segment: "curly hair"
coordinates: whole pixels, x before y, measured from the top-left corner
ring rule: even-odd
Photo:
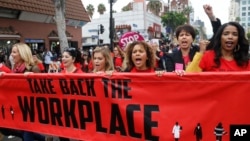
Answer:
[[[147,57],[148,58],[146,62],[146,67],[151,68],[155,68],[155,56],[154,52],[152,48],[147,42],[143,41],[135,41],[131,43],[127,46],[126,51],[126,57],[125,55],[126,62],[126,66],[127,64],[126,69],[129,70],[130,70],[135,66],[132,60],[132,54],[133,50],[136,45],[140,45],[145,49]]]
[[[222,57],[221,46],[221,37],[225,28],[228,26],[233,26],[237,28],[238,34],[238,42],[236,47],[234,48],[240,48],[237,50],[233,51],[234,60],[235,60],[238,66],[242,67],[246,67],[248,66],[249,58],[248,59],[249,44],[245,36],[245,32],[244,29],[239,23],[235,22],[229,22],[224,24],[220,27],[215,35],[214,39],[212,42],[213,49],[215,53],[214,63],[215,61],[216,66],[213,66],[219,68],[221,64],[220,59]]]

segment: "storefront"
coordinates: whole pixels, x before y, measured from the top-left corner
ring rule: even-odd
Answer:
[[[37,51],[39,53],[43,52],[45,48],[44,49],[45,45],[45,40],[43,39],[25,39],[25,43],[29,45],[33,51],[34,50]]]

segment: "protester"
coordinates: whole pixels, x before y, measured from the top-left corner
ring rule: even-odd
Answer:
[[[81,63],[81,61],[82,63],[81,52],[75,48],[68,48],[63,52],[62,57],[62,61],[64,68],[62,71],[62,73],[83,73],[83,71],[79,68],[78,68],[74,65],[77,63]]]
[[[15,43],[12,48],[11,55],[13,59],[14,65],[12,71],[12,73],[27,73],[31,72],[38,73],[40,72],[39,68],[35,65],[32,55],[31,49],[30,48],[27,44],[23,43]],[[41,141],[51,141],[54,139],[50,137],[49,137],[36,133],[28,131],[18,130],[6,128],[0,128],[0,131],[5,135],[13,135],[19,137],[23,139],[23,141],[32,141],[36,140]]]
[[[88,52],[84,51],[82,51],[82,58],[83,62],[82,67],[81,66],[82,71],[87,73],[92,71],[93,69],[92,61],[90,56]]]
[[[40,72],[44,73],[45,71],[45,70],[42,60],[39,59],[37,55],[38,55],[36,51],[33,51],[32,54],[35,65],[39,67],[40,71]]]
[[[194,130],[194,134],[196,138],[196,141],[201,141],[202,139],[202,128],[200,124],[201,123],[197,123],[197,125]]]
[[[112,58],[110,52],[110,50],[106,47],[96,47],[93,51],[92,58],[93,68],[93,72],[96,73],[100,73],[114,71],[114,67]]]
[[[53,55],[49,49],[47,47],[45,51],[43,54],[43,61],[45,68],[45,72],[48,72],[49,68],[49,65],[52,63],[53,59],[52,61]]]
[[[179,141],[180,135],[181,130],[182,132],[182,127],[180,126],[178,122],[177,121],[173,127],[172,132],[172,133],[174,137],[175,141]]]
[[[221,122],[220,121],[216,127],[215,126],[214,132],[216,139],[216,141],[222,141],[222,136],[226,134],[228,133],[224,130],[224,129]]]
[[[82,59],[81,56],[81,52],[75,48],[68,48],[63,52],[62,57],[62,61],[64,68],[61,72],[62,73],[83,73],[81,69],[77,68],[75,65],[75,63],[80,63]],[[60,141],[70,141],[70,139],[68,138],[63,137],[59,137]]]
[[[194,68],[198,66],[200,69],[200,71],[249,71],[250,69],[248,54],[249,48],[249,44],[245,36],[244,28],[238,23],[236,22],[229,22],[222,25],[217,32],[213,41],[212,42],[213,50],[206,51],[202,56],[201,60],[196,61],[190,65],[190,68]]]
[[[213,30],[213,35],[211,39],[210,40],[210,41],[214,40],[214,37],[216,33],[221,25],[221,22],[219,18],[215,18],[217,17],[215,16],[213,11],[212,6],[211,6],[208,4],[204,4],[203,7],[204,11],[208,17],[211,23]],[[210,43],[209,45],[208,43],[207,47],[207,51],[208,50],[213,48]]]
[[[192,44],[195,38],[195,31],[193,27],[190,25],[186,24],[184,25],[178,26],[176,30],[176,35],[178,43],[178,47],[177,51],[173,51],[173,53],[172,54],[168,54],[167,57],[168,57],[166,61],[166,70],[169,72],[174,72],[172,71],[180,72],[180,73],[184,72],[186,68],[193,59],[195,53],[199,51],[199,47],[197,46],[193,46]]]
[[[126,53],[126,64],[124,72],[155,72],[155,56],[154,52],[152,48],[149,44],[144,41],[134,41],[127,46]]]
[[[114,57],[113,58],[114,66],[116,71],[119,72],[122,70],[122,66],[124,58],[124,53],[120,47],[117,46],[113,48]]]

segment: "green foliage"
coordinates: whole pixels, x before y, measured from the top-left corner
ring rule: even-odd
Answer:
[[[87,9],[87,12],[92,19],[92,17],[93,15],[95,10],[93,5],[91,4],[89,4],[86,9]]]
[[[248,40],[250,40],[250,32],[248,32],[247,35]]]
[[[171,11],[169,12],[168,12],[161,17],[161,21],[163,25],[164,26],[169,27],[173,30],[171,31],[175,31],[176,28],[180,25],[182,25],[186,23],[188,19],[187,19],[183,13],[175,12],[176,11]]]
[[[147,5],[147,9],[150,10],[153,14],[158,16],[160,12],[162,9],[162,3],[159,1],[150,1]]]
[[[106,8],[104,4],[102,3],[98,5],[98,11],[101,15],[102,14],[106,11]]]
[[[122,11],[131,11],[132,9],[132,8],[131,4],[129,4],[125,6],[122,8]]]

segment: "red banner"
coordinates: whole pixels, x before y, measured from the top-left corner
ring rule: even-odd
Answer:
[[[210,73],[188,74],[181,77],[171,73],[159,77],[152,73],[139,74],[133,73],[116,73],[111,76],[98,75],[92,74],[72,74],[68,75],[60,74],[32,74],[25,76],[18,74],[6,74],[0,77],[0,101],[1,105],[0,122],[0,126],[37,132],[57,136],[61,136],[88,141],[104,140],[115,141],[130,141],[143,140],[166,141],[173,140],[172,130],[175,122],[179,122],[183,129],[180,134],[180,139],[187,141],[195,140],[194,129],[197,123],[201,123],[203,131],[203,141],[208,141],[215,140],[214,129],[218,122],[222,122],[225,129],[228,133],[230,125],[250,124],[249,99],[250,73],[246,72],[233,73]],[[223,140],[229,141],[229,135],[225,135]]]

